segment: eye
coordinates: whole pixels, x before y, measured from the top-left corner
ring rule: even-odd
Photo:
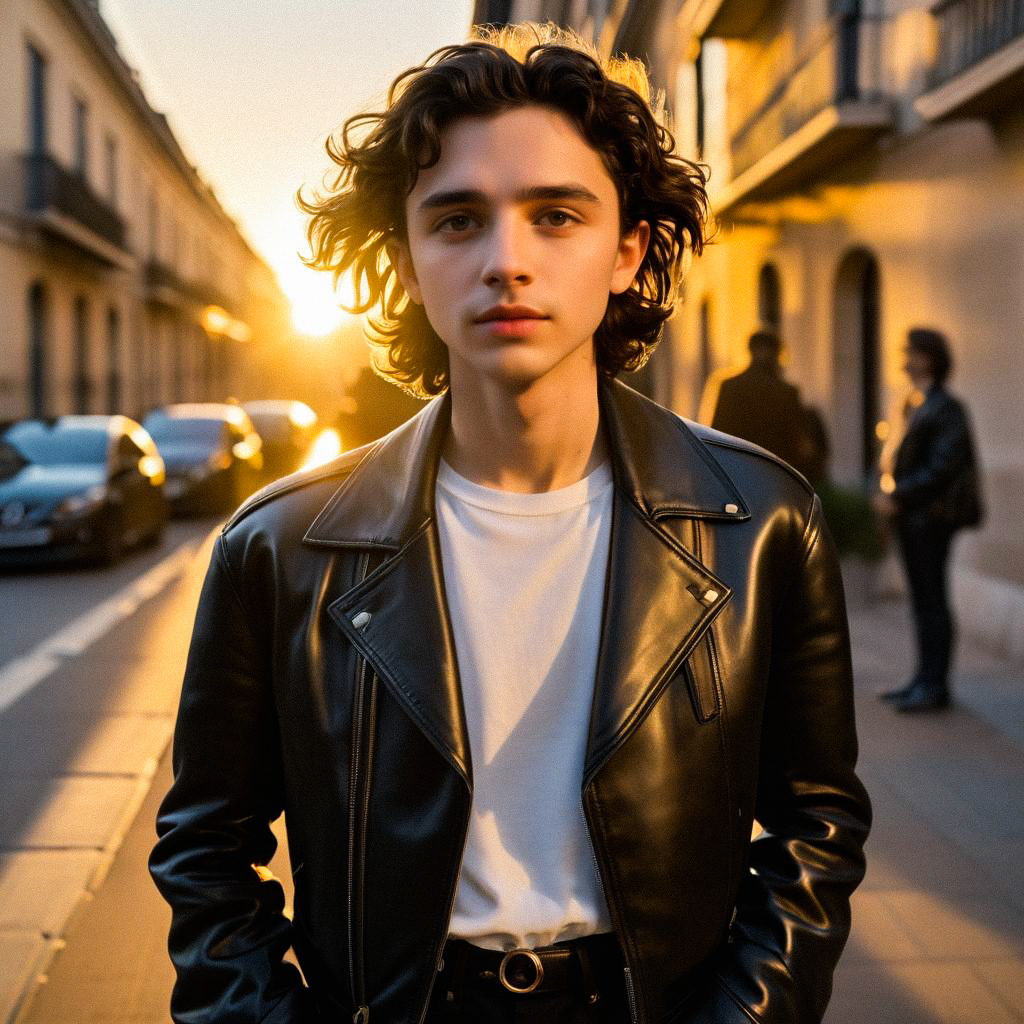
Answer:
[[[539,218],[539,222],[544,223],[544,226],[559,228],[566,227],[574,223],[579,223],[579,218],[565,210],[557,209],[548,211]]]
[[[435,230],[445,233],[452,234],[463,233],[474,227],[476,223],[473,217],[468,214],[462,213],[456,213],[443,218],[436,226]]]

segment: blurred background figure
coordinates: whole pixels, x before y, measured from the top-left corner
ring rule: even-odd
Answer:
[[[748,343],[750,362],[746,368],[717,382],[709,382],[710,391],[702,402],[702,409],[711,409],[710,424],[714,428],[760,445],[807,475],[815,462],[808,418],[797,388],[784,379],[780,362],[781,340],[773,330],[759,329],[752,334]]]
[[[912,328],[907,335],[904,368],[913,388],[904,406],[902,435],[883,457],[883,471],[876,506],[880,514],[893,524],[910,590],[918,653],[917,670],[906,685],[879,694],[899,712],[936,711],[949,706],[949,678],[955,630],[948,594],[948,564],[952,539],[959,529],[980,525],[983,515],[977,460],[969,420],[963,404],[946,390],[945,384],[952,370],[952,358],[945,336],[929,328]]]

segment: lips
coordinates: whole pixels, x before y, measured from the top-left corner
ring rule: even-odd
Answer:
[[[490,308],[478,317],[475,322],[480,323],[487,323],[499,321],[513,321],[511,322],[546,320],[547,316],[535,308],[523,305],[501,304]]]

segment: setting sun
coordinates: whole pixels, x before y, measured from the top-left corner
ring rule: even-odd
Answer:
[[[337,289],[332,288],[331,275],[311,270],[297,262],[293,266],[277,267],[279,281],[290,301],[293,324],[298,331],[312,338],[325,338],[354,319],[353,315],[341,308],[342,304],[350,304],[353,300],[352,280],[346,275],[339,281]]]

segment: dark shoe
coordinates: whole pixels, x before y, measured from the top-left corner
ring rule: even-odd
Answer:
[[[876,692],[877,698],[882,701],[889,703],[894,703],[909,697],[912,692],[917,685],[917,679],[912,679],[901,687]]]
[[[905,713],[924,712],[947,709],[950,705],[950,701],[948,691],[935,687],[929,687],[919,683],[906,696],[892,701],[891,705],[896,711]]]

